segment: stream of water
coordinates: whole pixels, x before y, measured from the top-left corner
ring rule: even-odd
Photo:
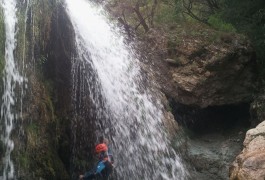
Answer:
[[[5,46],[5,65],[3,75],[3,95],[1,101],[1,117],[2,127],[1,140],[5,148],[4,155],[2,160],[3,166],[3,173],[0,177],[0,179],[6,180],[7,179],[13,179],[15,175],[14,170],[14,165],[11,159],[11,152],[13,151],[14,145],[13,141],[11,139],[11,134],[14,127],[14,123],[17,114],[15,112],[14,107],[17,101],[16,90],[16,85],[23,83],[23,78],[20,74],[17,68],[15,61],[14,55],[14,51],[16,47],[16,37],[15,39],[17,19],[16,14],[17,11],[16,6],[16,0],[1,0],[1,6],[3,7],[5,28],[6,35]]]
[[[104,14],[104,10],[91,2],[86,0],[66,0],[66,8],[74,28],[77,51],[77,56],[73,58],[72,72],[73,80],[73,94],[79,94],[73,96],[73,101],[78,102],[82,101],[82,95],[89,95],[89,98],[94,107],[96,112],[93,117],[96,124],[96,130],[97,134],[103,134],[109,138],[113,147],[116,167],[116,179],[138,180],[142,179],[149,180],[185,180],[188,176],[179,156],[171,146],[164,124],[163,107],[160,102],[148,88],[144,84],[144,80],[142,77],[138,57],[129,45],[125,41],[118,28],[110,22]],[[78,145],[76,138],[73,144]],[[77,102],[76,109],[83,108],[79,107]]]

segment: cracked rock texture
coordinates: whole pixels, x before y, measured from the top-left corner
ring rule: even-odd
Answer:
[[[240,155],[235,160],[230,168],[230,180],[264,180],[265,176],[265,120],[256,127],[257,128],[251,129],[247,132],[246,137],[244,141],[244,148]]]

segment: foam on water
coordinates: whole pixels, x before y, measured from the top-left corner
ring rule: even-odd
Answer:
[[[5,65],[3,75],[3,94],[1,104],[1,119],[3,126],[3,132],[1,135],[1,139],[4,143],[5,151],[3,162],[4,167],[2,176],[0,176],[3,180],[9,179],[13,179],[15,177],[14,172],[14,165],[11,159],[11,153],[14,148],[14,144],[11,138],[11,134],[14,127],[14,121],[16,117],[14,107],[17,100],[15,90],[16,85],[23,83],[23,78],[20,74],[16,66],[14,55],[14,51],[16,47],[16,40],[15,36],[16,32],[16,27],[17,19],[16,14],[17,10],[16,5],[16,0],[2,0],[1,3],[2,7],[3,7],[6,37],[5,46]]]
[[[188,174],[182,164],[179,156],[171,146],[163,121],[163,108],[160,102],[144,85],[140,70],[138,57],[129,45],[125,43],[123,36],[119,33],[119,29],[110,23],[104,14],[104,10],[90,2],[85,0],[66,0],[66,9],[74,27],[78,54],[76,58],[78,62],[74,61],[72,68],[73,77],[73,81],[77,81],[75,75],[81,69],[77,64],[82,64],[82,71],[91,71],[91,69],[86,69],[86,65],[92,68],[94,73],[93,78],[85,73],[80,73],[84,80],[78,83],[73,82],[73,91],[78,90],[90,95],[91,102],[95,104],[96,112],[95,120],[98,125],[99,131],[110,137],[112,141],[116,164],[117,179],[124,179],[137,180],[141,179],[160,180],[162,179],[183,180],[187,179]],[[81,88],[75,86],[83,86]],[[76,97],[73,98],[78,101]]]

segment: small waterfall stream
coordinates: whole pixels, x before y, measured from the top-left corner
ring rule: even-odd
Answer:
[[[123,179],[138,180],[142,179],[159,180],[163,179],[182,180],[187,179],[188,173],[186,172],[179,156],[171,146],[164,124],[163,108],[160,102],[148,88],[144,85],[137,55],[125,41],[118,28],[108,22],[103,9],[86,0],[66,0],[66,8],[75,30],[76,38],[77,56],[73,58],[72,68],[73,84],[73,100],[75,104],[75,115],[72,126],[73,134],[83,129],[75,129],[77,125],[77,117],[83,116],[82,112],[85,110],[82,104],[86,99],[85,97],[89,96],[90,103],[93,108],[90,108],[93,114],[92,118],[95,123],[94,130],[98,135],[103,134],[108,137],[111,141],[116,163],[116,179]],[[73,136],[74,142],[73,155],[78,154],[76,147],[82,145],[77,142],[77,137]],[[82,122],[85,124],[91,122]]]
[[[16,37],[15,39],[17,19],[16,14],[17,10],[16,7],[16,0],[2,0],[1,3],[4,13],[4,17],[6,37],[5,46],[5,65],[3,77],[3,94],[1,104],[1,122],[3,122],[2,128],[3,132],[0,140],[4,142],[5,152],[3,160],[4,170],[3,168],[3,173],[0,177],[0,179],[6,180],[7,179],[13,179],[15,175],[14,174],[14,165],[11,159],[11,153],[14,147],[14,143],[11,139],[11,134],[14,127],[14,122],[17,115],[15,109],[15,103],[18,101],[16,97],[16,85],[23,83],[23,78],[18,71],[14,56],[14,51],[16,47]]]

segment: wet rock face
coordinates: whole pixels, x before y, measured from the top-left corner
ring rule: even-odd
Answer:
[[[48,55],[47,61],[44,65],[44,74],[46,78],[53,81],[56,92],[55,92],[58,99],[56,103],[56,107],[58,111],[64,115],[69,112],[71,97],[70,93],[71,89],[71,59],[75,53],[74,34],[71,23],[62,5],[58,5],[57,10],[53,15],[52,19],[50,37],[47,41],[48,45],[47,45],[45,50]]]
[[[207,180],[214,179],[223,180],[227,180],[229,175],[229,166],[233,161],[236,155],[241,151],[243,138],[244,138],[244,133],[238,129],[233,132],[222,133],[216,132],[218,133],[213,133],[201,135],[191,136],[187,142],[187,157],[188,161],[192,167],[190,170],[190,173],[193,179],[200,180]]]
[[[265,121],[261,122],[256,128],[252,129],[247,132],[246,137],[244,141],[244,148],[240,155],[235,160],[230,168],[230,180],[264,180],[265,174]]]
[[[248,104],[244,104],[233,106],[208,107],[203,109],[172,105],[174,107],[172,111],[178,121],[185,129],[186,144],[183,150],[184,158],[190,167],[189,171],[193,179],[200,180],[216,179],[221,180],[227,180],[229,176],[229,168],[231,164],[242,149],[243,145],[242,146],[245,134],[250,125],[248,112],[249,106]]]
[[[172,83],[175,88],[170,93],[177,102],[188,105],[194,105],[202,107],[248,102],[252,100],[253,86],[255,79],[254,71],[255,69],[255,56],[253,50],[247,41],[234,38],[231,42],[216,46],[213,44],[201,47],[197,44],[187,45],[188,52],[179,52],[179,61],[182,63],[177,67],[171,69]],[[197,47],[188,47],[190,46],[199,46]]]
[[[74,52],[74,36],[68,16],[64,10],[63,5],[52,0],[46,0],[33,3],[28,10],[26,23],[23,18],[19,19],[18,27],[19,27],[17,46],[15,53],[17,59],[25,58],[25,63],[24,74],[27,79],[24,83],[27,88],[24,89],[23,106],[18,103],[16,108],[22,108],[22,115],[16,123],[16,129],[13,133],[15,148],[13,152],[13,158],[17,173],[16,175],[18,179],[70,179],[70,129],[71,107],[70,99],[71,101],[70,90],[71,56]],[[25,3],[18,5],[19,13],[19,17],[24,17],[26,7],[22,7]]]

